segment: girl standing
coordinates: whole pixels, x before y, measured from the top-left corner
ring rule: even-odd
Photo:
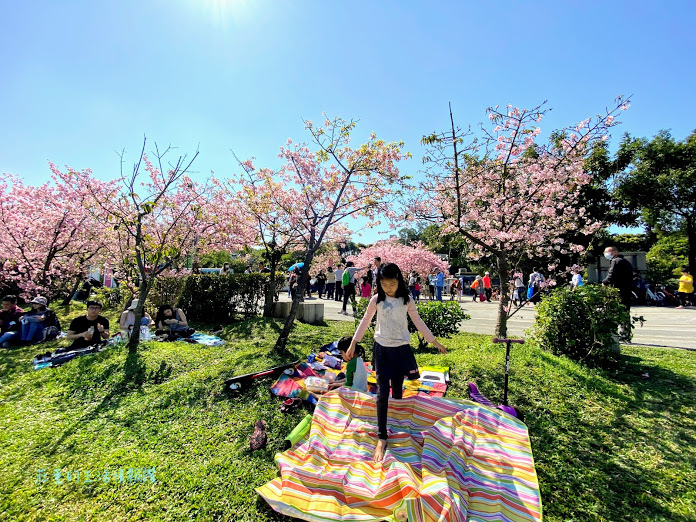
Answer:
[[[408,287],[398,266],[393,263],[385,263],[381,267],[377,277],[377,294],[371,298],[366,312],[352,340],[346,355],[349,360],[353,358],[357,343],[361,341],[374,315],[377,314],[373,362],[377,375],[378,392],[377,401],[378,442],[375,449],[374,460],[379,462],[383,459],[387,444],[387,417],[389,390],[392,389],[393,398],[402,399],[403,383],[404,377],[414,379],[419,377],[418,368],[415,358],[410,346],[410,334],[408,330],[408,316],[424,338],[438,348],[441,354],[446,352],[445,346],[439,343],[419,316],[413,300],[410,295]]]

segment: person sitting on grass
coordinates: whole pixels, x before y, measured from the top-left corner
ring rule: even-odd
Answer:
[[[139,303],[139,299],[133,299],[130,306],[123,311],[120,317],[119,323],[120,329],[124,339],[131,335],[135,321],[135,311]],[[141,326],[152,326],[155,324],[151,317],[147,312],[143,311],[143,316],[140,321]]]
[[[329,389],[334,389],[342,386],[346,386],[362,392],[367,392],[367,372],[364,361],[365,357],[365,351],[361,344],[356,344],[355,350],[352,357],[348,357],[347,352],[350,346],[352,339],[349,335],[340,339],[337,344],[337,348],[341,354],[343,360],[347,363],[346,367],[345,378],[336,380],[329,385]]]
[[[376,370],[378,387],[377,406],[378,442],[375,447],[374,460],[378,462],[383,460],[387,445],[387,423],[388,401],[390,388],[394,399],[402,399],[404,377],[415,379],[419,377],[418,366],[410,346],[411,337],[408,327],[409,316],[419,333],[442,353],[446,353],[446,348],[437,340],[420,317],[399,267],[393,263],[387,263],[382,265],[377,278],[377,293],[370,301],[365,314],[352,340],[346,356],[350,360],[354,356],[357,343],[361,341],[375,314],[376,318],[373,366]]]
[[[180,308],[175,308],[170,305],[164,305],[159,307],[155,320],[155,324],[157,329],[156,335],[168,334],[172,338],[182,338],[189,337],[196,331],[189,327],[185,314]]]
[[[91,300],[87,302],[87,314],[73,319],[69,327],[66,338],[73,341],[70,350],[84,348],[101,344],[109,339],[109,320],[100,314],[103,308],[100,302]]]
[[[58,324],[56,314],[47,307],[47,299],[41,296],[37,296],[29,303],[32,309],[20,318],[21,328],[21,342],[28,345],[37,344],[47,339],[47,328],[50,326],[54,327]],[[57,337],[57,327],[51,330],[51,338]]]
[[[7,348],[21,339],[21,332],[20,317],[24,314],[24,310],[17,306],[17,297],[14,295],[6,295],[1,299],[0,320],[0,347]]]

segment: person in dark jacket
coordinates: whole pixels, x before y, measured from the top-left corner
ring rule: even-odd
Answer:
[[[24,310],[16,305],[18,299],[13,295],[7,295],[2,298],[2,305],[0,311],[0,346],[7,348],[14,342],[20,341],[21,333],[20,317],[24,314]]]
[[[604,255],[610,262],[610,266],[606,277],[602,282],[603,285],[619,289],[621,301],[626,308],[629,318],[629,324],[621,326],[620,333],[622,340],[630,340],[630,312],[632,297],[633,273],[633,267],[630,262],[623,258],[615,246],[605,248]]]

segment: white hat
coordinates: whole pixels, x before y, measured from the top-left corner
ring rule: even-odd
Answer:
[[[139,299],[133,299],[132,303],[131,304],[127,309],[128,310],[135,310],[137,307],[139,303]]]
[[[44,297],[40,296],[36,296],[31,302],[30,300],[30,304],[38,304],[43,306],[47,306],[47,299]]]
[[[489,275],[491,274],[487,271],[486,270],[485,275]]]

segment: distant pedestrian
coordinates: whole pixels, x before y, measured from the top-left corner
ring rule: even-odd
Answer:
[[[492,294],[492,286],[491,281],[490,274],[487,270],[482,280],[483,285],[483,289],[487,300],[491,302]]]
[[[342,301],[343,296],[343,292],[342,277],[344,271],[341,264],[338,264],[334,271],[335,277],[335,294],[334,301]]]
[[[336,275],[332,267],[330,265],[327,269],[326,278],[327,276],[326,285],[326,298],[330,300],[334,299],[334,295],[336,283]]]
[[[683,309],[691,299],[694,293],[693,277],[690,273],[690,270],[688,266],[683,266],[681,270],[682,275],[679,280],[679,286],[677,294],[681,304],[676,308]]]
[[[541,297],[541,292],[543,283],[545,283],[545,279],[539,270],[535,267],[530,275],[529,282],[528,300],[536,305],[540,301]]]
[[[442,301],[442,295],[445,283],[445,279],[444,274],[440,269],[437,269],[437,274],[435,278],[434,283],[436,293],[436,297],[437,301]]]
[[[630,312],[632,296],[633,267],[630,262],[621,256],[618,249],[614,246],[610,246],[605,249],[604,254],[605,258],[610,260],[610,265],[607,275],[601,284],[618,289],[622,303],[626,309],[628,316],[627,322],[621,325],[619,334],[622,340],[626,341],[630,341]]]
[[[577,267],[572,270],[573,275],[571,281],[571,288],[576,289],[584,285],[584,283],[581,273],[580,275],[580,271]]]

